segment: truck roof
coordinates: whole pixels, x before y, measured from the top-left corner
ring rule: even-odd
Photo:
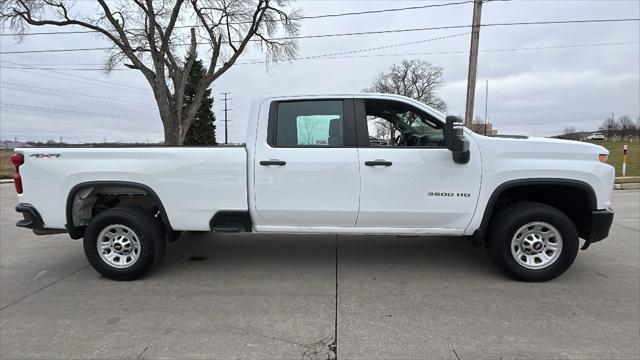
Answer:
[[[295,100],[312,99],[335,98],[364,98],[377,99],[400,100],[406,102],[414,103],[416,106],[427,107],[432,113],[441,116],[443,121],[446,115],[446,114],[439,110],[416,100],[402,95],[379,93],[319,93],[315,94],[287,94],[258,97],[252,99],[251,104],[253,106],[257,106],[266,100]]]

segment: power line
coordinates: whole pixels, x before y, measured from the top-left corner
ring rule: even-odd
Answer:
[[[363,52],[385,49],[417,44],[462,36],[470,34],[468,31],[464,33],[461,33],[443,36],[420,40],[394,44],[383,46],[361,49],[338,52],[325,54],[313,55],[305,57],[305,59],[334,56]],[[77,68],[73,69],[67,68],[42,67],[48,64],[23,64],[23,65],[12,67],[0,67],[1,68],[15,69],[30,68],[36,68],[40,70],[89,70],[93,71],[98,70],[105,70],[102,68]],[[119,68],[111,70],[132,70],[129,68]],[[261,60],[254,60],[258,63],[265,63]],[[90,65],[101,65],[99,64],[87,64]],[[252,59],[246,62],[253,62]],[[235,64],[240,64],[243,62],[239,62]],[[293,59],[285,59],[289,61]],[[75,64],[79,66],[83,64]]]
[[[404,46],[417,44],[434,41],[464,36],[470,34],[470,32],[460,33],[421,40],[407,42],[394,44],[383,46],[361,49],[340,52],[325,54],[310,56],[304,58],[316,58],[343,55],[361,52],[380,50],[384,49]]]
[[[71,74],[48,69],[48,73],[43,73],[31,71],[29,70],[42,70],[35,67],[22,67],[20,70],[41,76],[65,80],[65,81],[69,81],[83,83],[88,83],[92,85],[100,84],[102,86],[116,88],[121,91],[128,91],[148,94],[149,93],[148,89],[138,87],[94,78],[75,74]],[[5,60],[0,60],[0,62],[15,65],[20,68],[21,64]],[[61,75],[63,76],[57,76],[49,73],[49,72]],[[74,78],[76,79],[71,79],[65,78],[65,76]]]
[[[62,64],[60,63],[23,63],[20,65],[25,66],[40,66],[44,65],[51,66],[59,66],[61,67],[57,69],[59,70],[65,70],[65,65],[66,67],[71,66],[104,66],[104,63],[70,63],[66,62]]]
[[[108,97],[91,95],[84,93],[79,93],[55,89],[17,83],[4,81],[0,81],[0,87],[6,89],[22,92],[34,93],[59,97],[66,97],[71,96],[85,98],[91,101],[105,102],[105,103],[126,105],[131,106],[138,106],[155,107],[155,105],[150,103],[145,103],[113,98]]]
[[[479,50],[479,52],[488,53],[508,52],[517,51],[527,51],[538,50],[559,49],[576,48],[589,47],[609,46],[620,45],[638,45],[640,42],[618,42],[616,43],[606,43],[584,44],[577,45],[555,46],[538,47],[518,48],[489,49],[483,50]],[[433,55],[465,54],[468,54],[468,50],[455,50],[453,51],[439,51],[431,52],[409,53],[374,54],[368,55],[341,56],[337,57],[324,57],[324,59],[338,59],[361,58],[390,57],[397,56],[410,56]],[[237,63],[237,65],[245,65],[258,64],[258,61],[251,63],[242,63],[244,64]],[[297,58],[293,61],[302,60],[306,60],[306,58]]]
[[[281,40],[308,39],[316,38],[337,37],[348,36],[371,35],[390,33],[398,33],[419,31],[442,30],[448,29],[471,28],[473,25],[453,25],[451,26],[427,27],[421,28],[399,29],[370,31],[345,33],[313,35],[293,37],[274,38],[270,40]],[[565,24],[592,23],[625,22],[636,21],[640,21],[640,18],[620,18],[616,19],[596,19],[574,20],[543,21],[527,22],[519,22],[497,23],[481,24],[480,27],[520,26],[518,25],[542,25]]]
[[[310,35],[289,37],[271,38],[270,41],[298,40],[301,39],[312,39],[336,37],[372,35],[394,33],[400,33],[422,31],[456,29],[469,28],[473,25],[452,25],[450,26],[426,27],[420,28],[398,29],[383,30],[343,33]],[[481,24],[480,27],[496,27],[511,26],[534,25],[576,24],[595,23],[604,23],[623,22],[640,21],[640,18],[620,18],[616,19],[595,19],[573,20],[544,21],[495,23]],[[109,50],[112,47],[97,47],[93,48],[50,49],[11,51],[0,52],[1,55],[15,54],[38,53],[66,52]],[[183,43],[173,45],[187,46],[191,44]],[[207,42],[200,42],[199,45],[205,45],[210,44]],[[258,38],[254,41],[260,41]]]
[[[331,53],[292,58],[286,61],[295,61],[312,59],[323,58],[343,58],[339,55],[346,55],[355,53],[379,50],[422,43],[445,39],[451,38],[458,37],[470,34],[469,32],[464,32],[466,33],[461,33],[426,39],[421,40],[402,43],[392,44],[383,46],[361,49],[353,50]],[[263,60],[249,60],[247,61],[235,63],[238,65],[243,65],[262,64],[267,62]]]
[[[46,107],[25,105],[9,103],[0,102],[0,106],[5,107],[12,108],[17,110],[34,111],[54,113],[64,113],[71,114],[84,115],[98,117],[104,117],[125,119],[142,120],[152,120],[150,119],[144,119],[120,115],[99,113],[79,111],[74,110],[53,108]]]
[[[473,0],[469,0],[465,1],[453,2],[438,4],[434,4],[397,8],[393,8],[342,13],[326,14],[307,16],[302,16],[292,20],[310,20],[341,17],[346,16],[366,15],[392,12],[396,12],[412,10],[417,10],[429,8],[443,7],[473,3]],[[98,31],[92,30],[78,30],[76,31],[46,32],[41,32],[21,34],[12,33],[4,34],[0,34],[0,36],[17,36],[56,35],[82,34],[87,33],[98,33]],[[175,28],[184,28],[203,27],[203,25],[186,25],[182,26],[175,26]],[[228,25],[235,25],[251,23],[252,22],[233,22]],[[145,29],[129,29],[132,31],[142,31]],[[284,20],[276,19],[273,22]]]
[[[312,60],[317,58],[328,59],[339,59],[362,58],[388,57],[399,56],[410,56],[433,55],[466,54],[468,54],[468,50],[453,50],[449,51],[422,52],[418,53],[401,53],[379,54],[362,55],[342,56],[312,56],[289,59],[289,61]],[[638,45],[640,42],[614,42],[610,43],[596,43],[588,44],[566,45],[539,47],[511,48],[478,50],[480,51],[478,52],[489,53],[520,51],[546,50],[553,49],[581,48],[586,47],[614,46],[623,45]],[[266,61],[257,61],[235,63],[238,65],[252,65],[265,63]]]
[[[295,61],[321,59],[340,59],[363,58],[406,56],[439,55],[462,54],[468,54],[468,50],[449,50],[443,51],[409,53],[400,53],[378,54],[363,55],[341,56],[332,56],[328,54],[291,58],[286,61]],[[613,46],[630,45],[638,45],[640,42],[613,42],[609,43],[597,43],[587,44],[565,45],[536,47],[514,48],[491,49],[479,50],[479,52],[484,53],[515,52],[518,51],[528,51],[558,49],[580,48],[591,47]],[[253,65],[267,63],[263,60],[250,60],[252,61],[239,62],[234,65]],[[104,71],[97,68],[91,69],[85,68],[83,69],[65,69],[68,70],[79,70]],[[0,67],[0,69],[17,69],[22,70],[23,68],[19,66],[13,67]],[[47,70],[47,68],[36,68],[39,70]],[[113,70],[132,70],[127,68]]]

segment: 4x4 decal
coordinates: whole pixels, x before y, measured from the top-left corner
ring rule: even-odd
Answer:
[[[36,154],[31,154],[30,157],[41,158],[57,158],[61,157],[61,154],[57,153],[34,153]]]

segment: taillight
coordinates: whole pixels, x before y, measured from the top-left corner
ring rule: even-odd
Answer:
[[[24,156],[25,155],[16,153],[12,155],[10,159],[13,164],[14,168],[14,183],[16,191],[18,194],[22,194],[23,190],[23,188],[20,174],[19,169],[22,164],[24,164]]]

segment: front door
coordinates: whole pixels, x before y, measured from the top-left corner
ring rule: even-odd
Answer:
[[[359,156],[361,179],[361,191],[360,208],[357,227],[383,227],[439,230],[434,232],[465,229],[473,216],[478,199],[481,175],[481,164],[478,152],[472,153],[470,163],[457,165],[452,159],[452,154],[444,145],[443,130],[444,124],[441,119],[412,104],[395,100],[359,99],[355,101],[358,126]],[[367,133],[366,137],[362,136],[363,131]]]
[[[260,141],[256,144],[254,165],[255,181],[255,208],[263,225],[270,226],[302,228],[319,227],[354,227],[356,222],[360,188],[358,153],[355,144],[355,129],[353,99],[318,99],[297,101],[275,101],[270,104],[267,135],[265,141]]]

